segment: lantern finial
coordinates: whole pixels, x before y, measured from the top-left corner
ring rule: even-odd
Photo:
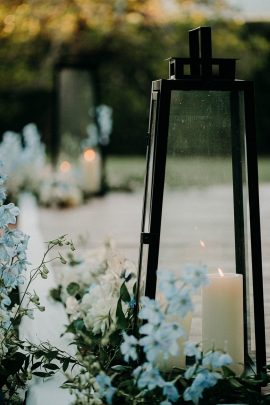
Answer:
[[[235,73],[236,59],[220,58],[212,58],[211,27],[203,26],[189,31],[189,44],[190,58],[170,58],[169,63],[169,75],[170,79],[193,79],[206,80],[210,79],[235,80]]]

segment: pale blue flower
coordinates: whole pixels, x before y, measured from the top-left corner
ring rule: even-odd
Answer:
[[[15,224],[16,222],[16,216],[18,216],[20,211],[19,212],[19,208],[14,205],[13,203],[9,203],[9,204],[1,206],[0,207],[0,227],[2,228],[7,225],[10,224]]]
[[[19,260],[26,260],[26,251],[28,246],[29,236],[27,235],[23,235],[23,237],[17,245],[16,250],[16,255],[17,255]]]
[[[179,395],[180,396],[178,391],[174,384],[171,382],[165,382],[162,389],[162,392],[165,397],[167,397],[167,400],[169,400],[173,402],[175,402],[179,399]]]
[[[163,270],[159,270],[157,274],[159,283],[159,289],[164,295],[166,299],[169,299],[174,295],[178,293],[177,283],[177,279],[175,275],[171,272]]]
[[[31,264],[27,261],[23,259],[21,261],[20,257],[12,266],[17,273],[18,274],[24,273],[23,272],[27,270],[27,265]]]
[[[18,274],[17,269],[12,266],[6,266],[2,272],[2,279],[6,288],[15,288],[17,285],[17,278]]]
[[[0,309],[0,327],[5,328],[3,329],[7,329],[9,328],[11,323],[10,319],[10,315],[9,314],[6,310],[2,309]]]
[[[129,308],[134,309],[136,306],[136,300],[134,296],[133,299],[132,297],[129,303]]]
[[[201,357],[201,350],[199,350],[199,345],[192,342],[185,342],[184,347],[184,354],[187,354],[185,355],[191,357],[195,356],[195,357],[198,361]]]
[[[179,346],[177,340],[181,337],[185,335],[185,333],[181,326],[176,323],[166,323],[164,322],[158,326],[147,324],[143,325],[140,329],[140,333],[146,335],[140,339],[139,343],[142,347],[148,361],[153,362],[161,355],[165,358],[167,358],[171,355],[176,355],[179,351]]]
[[[204,369],[196,363],[186,369],[184,376],[186,379],[190,379],[194,377],[195,373],[198,372],[196,373],[201,372],[199,371]]]
[[[208,273],[207,268],[206,266],[198,266],[187,264],[189,265],[186,265],[183,271],[183,275],[182,277],[184,282],[191,285],[194,289],[198,289],[199,287],[207,285],[209,282],[207,274]]]
[[[184,400],[189,401],[191,401],[197,405],[199,401],[199,399],[203,397],[203,392],[205,389],[213,387],[221,377],[221,375],[219,374],[214,372],[210,372],[210,371],[206,369],[202,369],[197,375],[192,383],[192,385],[185,390],[184,393]]]
[[[189,312],[193,311],[193,305],[191,297],[191,292],[189,288],[185,287],[181,289],[175,294],[172,297],[168,298],[168,314],[176,314],[181,316],[184,318]]]
[[[0,238],[0,260],[3,262],[8,262],[14,255],[14,249],[11,248],[7,246],[4,239],[2,238]]]
[[[233,363],[233,361],[230,355],[229,354],[218,351],[214,351],[208,353],[204,356],[202,364],[207,367],[207,366],[213,368],[211,369],[216,369],[220,368],[224,366],[227,366]]]
[[[138,388],[146,388],[151,391],[157,387],[163,387],[163,386],[165,382],[161,376],[159,370],[156,368],[150,363],[144,363],[143,365],[136,368],[133,372],[135,379],[137,379],[137,384]]]
[[[2,161],[0,161],[0,186],[4,186],[3,185],[5,182],[7,178],[6,174],[4,172],[4,166]]]
[[[109,404],[112,404],[112,399],[114,394],[116,390],[116,388],[112,386],[111,380],[112,379],[108,376],[103,372],[102,372],[97,376],[96,377],[96,381],[99,387],[99,389],[101,396],[106,398],[106,402]]]
[[[124,360],[127,362],[130,360],[128,359],[137,360],[137,350],[138,340],[132,335],[128,335],[124,332],[123,331],[123,336],[124,340],[120,347],[121,352],[124,356]]]
[[[0,204],[4,204],[3,203],[6,198],[6,191],[4,187],[0,186]],[[1,175],[0,178],[1,180]]]
[[[7,307],[11,304],[11,300],[8,295],[2,293],[1,296],[1,307],[2,309],[6,309],[6,307]]]
[[[171,405],[173,404],[169,401],[167,400],[163,400],[165,401],[160,402],[160,405]]]
[[[10,247],[14,247],[22,244],[24,249],[26,249],[29,238],[29,236],[25,234],[21,231],[16,229],[12,230],[9,230],[9,229],[5,231],[5,234],[3,238],[5,242],[6,245]]]
[[[151,299],[148,297],[142,297],[141,300],[142,307],[138,315],[140,319],[142,319],[146,320],[150,323],[156,325],[160,324],[164,319],[164,314],[161,309],[159,303],[155,300]]]

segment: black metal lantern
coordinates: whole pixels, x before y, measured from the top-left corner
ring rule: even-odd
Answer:
[[[96,97],[91,70],[89,66],[81,63],[82,62],[75,63],[68,61],[62,61],[55,64],[53,73],[54,89],[53,96],[54,94],[54,112],[52,133],[53,132],[51,149],[54,163],[59,156],[60,150],[65,152],[72,153],[75,148],[75,153],[79,153],[80,149],[80,142],[84,140],[87,134],[87,124],[95,122],[94,112],[91,118],[91,110],[95,111],[96,103]]]
[[[84,162],[85,153],[89,153],[89,158],[91,162],[91,156],[97,156],[100,163],[100,185],[96,187],[94,183],[95,193],[102,194],[106,191],[106,180],[105,163],[109,141],[104,142],[103,133],[99,118],[100,100],[100,90],[98,85],[99,79],[95,62],[95,58],[85,57],[77,58],[76,60],[68,58],[57,62],[54,66],[53,79],[53,110],[52,129],[51,150],[52,160],[55,165],[61,153],[72,157],[82,155],[81,158]],[[93,193],[92,187],[85,192],[89,195]]]
[[[257,159],[255,135],[253,83],[235,79],[235,59],[212,58],[211,27],[200,27],[189,32],[190,58],[169,58],[169,79],[163,79],[152,82],[151,104],[148,137],[147,168],[145,187],[139,265],[138,285],[144,284],[144,294],[152,298],[156,296],[157,280],[156,273],[159,266],[175,271],[184,264],[194,260],[206,264],[212,268],[222,267],[227,272],[233,271],[243,275],[244,285],[244,338],[245,364],[260,371],[266,363],[263,288],[259,208]]]

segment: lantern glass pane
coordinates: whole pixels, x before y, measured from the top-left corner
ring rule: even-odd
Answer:
[[[159,268],[170,270],[179,274],[187,264],[206,264],[210,273],[217,273],[219,268],[225,273],[246,272],[247,292],[249,299],[246,310],[248,315],[252,314],[253,298],[251,294],[252,288],[252,279],[249,275],[250,261],[246,175],[245,136],[243,94],[237,92],[225,91],[185,91],[173,90],[171,94],[167,156],[160,241]],[[196,337],[201,327],[200,304],[200,297],[195,297],[196,307],[193,319],[193,330]],[[251,349],[254,333],[253,322],[248,318],[247,330]],[[239,212],[234,213],[234,198],[239,199]],[[235,228],[239,229],[238,234],[243,240],[235,243]],[[241,221],[236,219],[240,215]],[[238,267],[236,272],[236,262]]]
[[[63,157],[77,158],[81,150],[81,143],[87,136],[87,132],[89,125],[93,124],[94,110],[94,102],[93,87],[89,71],[80,69],[65,68],[59,72],[59,116],[58,129],[61,141],[60,152]]]
[[[161,231],[161,247],[159,265],[168,267],[175,271],[179,271],[188,263],[198,263],[207,264],[211,271],[216,271],[219,266],[226,272],[235,272],[234,221],[231,146],[230,93],[218,91],[172,91],[171,98],[167,157]]]

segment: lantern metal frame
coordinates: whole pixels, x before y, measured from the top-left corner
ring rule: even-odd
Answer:
[[[171,94],[172,90],[195,91],[229,91],[231,95],[231,113],[231,127],[234,134],[237,129],[239,117],[237,113],[237,94],[242,91],[244,99],[245,136],[248,194],[250,213],[250,233],[252,276],[254,299],[254,327],[256,358],[254,363],[250,355],[248,345],[248,321],[247,304],[248,294],[246,280],[244,220],[241,160],[241,141],[240,136],[232,136],[232,158],[234,218],[236,272],[243,275],[244,283],[244,337],[245,365],[259,372],[266,364],[266,354],[264,310],[262,266],[258,179],[254,106],[254,91],[252,82],[235,79],[235,73],[236,59],[212,58],[211,33],[211,27],[200,27],[189,31],[189,38],[190,58],[169,58],[169,79],[162,79],[152,82],[152,88],[148,134],[147,157],[147,166],[142,218],[138,279],[138,302],[142,272],[144,249],[147,245],[148,251],[146,268],[145,295],[151,298],[155,298],[159,255],[162,209],[164,188]],[[156,103],[155,116],[153,120],[153,103]],[[213,66],[217,66],[218,72],[214,73]],[[189,73],[184,73],[187,65]],[[146,230],[146,221],[150,222]],[[147,212],[147,203],[150,208]]]

